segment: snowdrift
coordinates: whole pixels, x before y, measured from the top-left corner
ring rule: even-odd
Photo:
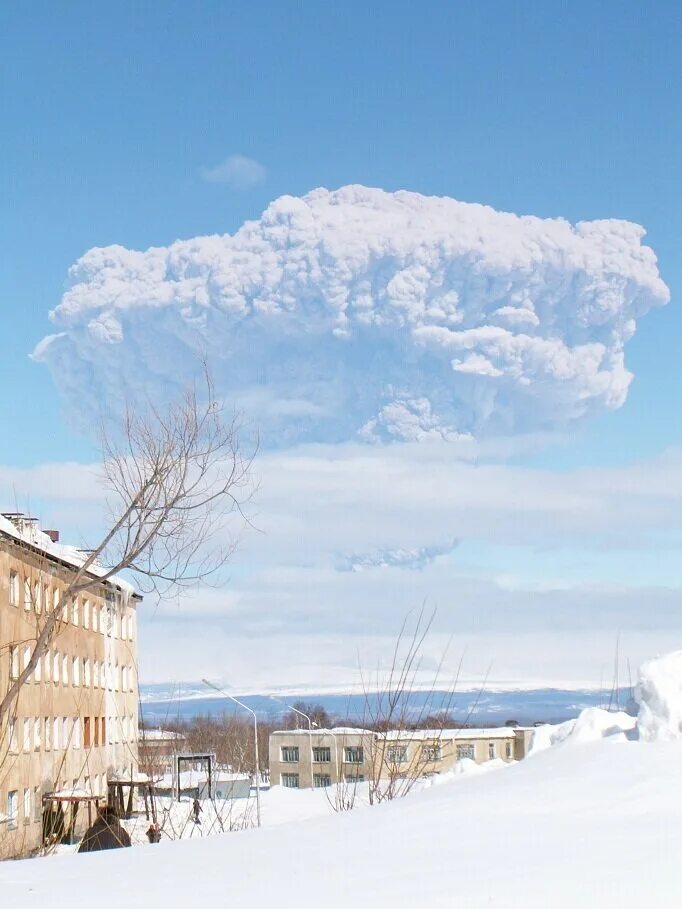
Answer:
[[[540,909],[634,909],[678,906],[682,893],[678,859],[682,853],[682,813],[680,707],[682,656],[679,652],[643,665],[637,686],[638,717],[590,708],[570,723],[538,729],[533,757],[489,774],[468,769],[440,785],[432,785],[401,800],[357,811],[314,817],[276,827],[104,853],[0,864],[2,902],[14,909],[90,909],[95,893],[98,909],[162,907],[276,905],[280,909],[330,909],[402,907]]]
[[[682,738],[682,651],[676,651],[664,656],[651,660],[643,664],[639,671],[639,677],[635,692],[635,698],[639,706],[637,725],[640,738],[647,742],[678,739]]]

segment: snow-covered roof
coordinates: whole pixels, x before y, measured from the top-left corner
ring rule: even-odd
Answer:
[[[411,730],[390,730],[385,733],[386,740],[415,740],[420,741],[437,739],[441,741],[457,739],[505,739],[514,737],[514,727],[494,727],[488,728],[427,729]]]
[[[29,546],[40,553],[73,568],[80,568],[88,557],[89,553],[77,547],[56,542],[46,533],[40,530],[35,520],[18,515],[20,527],[4,515],[0,513],[0,535]],[[116,574],[104,579],[107,569],[95,560],[87,569],[90,576],[103,578],[102,583],[109,584],[119,590],[127,596],[133,596],[142,599],[131,583]]]
[[[284,736],[297,735],[303,735],[307,736],[311,733],[315,736],[371,735],[374,734],[371,730],[353,727],[334,727],[330,729],[322,728],[314,728],[310,730],[307,728],[301,728],[286,730],[275,730],[270,735],[280,735]]]
[[[81,788],[65,788],[48,794],[51,799],[90,799],[96,797],[92,791]]]
[[[158,728],[160,729],[148,729],[140,730],[140,740],[146,743],[160,741],[169,741],[184,740],[185,736],[183,734],[176,732]]]
[[[349,727],[335,727],[331,729],[312,729],[312,736],[374,735],[384,737],[389,740],[431,740],[436,738],[441,740],[464,739],[500,739],[513,738],[515,731],[522,727],[465,728],[447,729],[389,730],[384,734],[361,728]],[[287,730],[275,730],[272,735],[286,736],[299,735],[307,737],[311,734],[307,728]]]

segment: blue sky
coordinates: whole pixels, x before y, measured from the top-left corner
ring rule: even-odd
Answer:
[[[46,314],[59,303],[68,269],[88,248],[115,244],[139,250],[205,234],[233,232],[279,196],[355,183],[484,203],[500,210],[578,220],[622,218],[644,225],[673,301],[643,318],[626,350],[626,365],[635,376],[624,407],[595,417],[557,444],[512,459],[511,465],[564,477],[567,487],[577,488],[576,470],[640,470],[646,478],[662,470],[655,458],[681,444],[679,363],[682,215],[680,207],[682,124],[678,115],[682,84],[678,55],[682,18],[678,4],[567,3],[545,4],[394,3],[119,3],[112,7],[79,2],[6,4],[0,12],[0,56],[3,127],[0,307],[5,332],[0,407],[8,432],[0,452],[5,488],[38,501],[50,515],[51,493],[16,471],[96,459],[93,442],[74,429],[74,415],[63,408],[47,368],[28,359],[35,345],[50,329]],[[515,565],[525,580],[641,584],[680,588],[676,566],[679,529],[671,515],[658,513],[648,526],[659,547],[632,561],[624,549],[599,557],[592,548],[581,571],[571,567],[580,548],[575,538],[556,541],[563,554],[542,560],[536,539],[520,548],[487,537],[472,541],[457,570],[506,577]],[[236,154],[260,163],[263,178],[243,187],[207,180],[205,173]],[[165,674],[179,618],[171,616],[154,631],[159,647],[148,657],[156,678]],[[229,639],[232,613],[211,594],[215,621]],[[417,571],[406,586],[415,598],[432,592],[426,573]],[[89,524],[62,502],[53,509],[77,530]],[[249,590],[249,597],[273,597],[272,574]],[[235,571],[252,574],[260,555],[249,553]],[[322,614],[316,630],[334,640],[335,626]],[[661,618],[658,639],[675,643],[669,620]],[[310,602],[319,602],[325,589],[306,579]],[[299,553],[288,567],[278,560],[277,572],[305,562]],[[436,598],[446,579],[432,578]],[[210,656],[219,671],[221,653]],[[478,642],[483,664],[487,647]]]

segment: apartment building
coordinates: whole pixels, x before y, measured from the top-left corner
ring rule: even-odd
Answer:
[[[32,854],[43,843],[43,808],[46,796],[57,794],[66,798],[106,798],[109,778],[129,778],[137,771],[138,755],[137,606],[141,599],[124,580],[113,578],[100,582],[96,565],[89,574],[94,586],[70,601],[51,645],[20,692],[12,712],[0,729],[0,814],[5,816],[0,826],[0,858]],[[74,548],[60,545],[57,532],[42,533],[34,520],[16,513],[0,516],[0,692],[4,693],[30,659],[38,633],[46,617],[59,602],[62,592],[85,555]],[[87,822],[87,812],[82,811],[76,831],[81,833]]]
[[[515,761],[525,757],[530,746],[533,730],[526,727],[504,727],[481,729],[403,730],[380,733],[355,728],[277,730],[269,738],[270,784],[293,788],[321,788],[340,781],[388,779],[397,775],[422,776],[453,770],[458,761],[469,759],[481,764],[490,760]]]
[[[363,729],[339,727],[331,730],[316,729],[311,731],[301,729],[273,731],[269,739],[269,764],[271,785],[280,785],[287,788],[322,788],[341,781],[362,782],[372,777],[373,733]]]

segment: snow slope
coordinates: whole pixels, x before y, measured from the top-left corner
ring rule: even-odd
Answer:
[[[536,751],[527,759],[500,772],[461,774],[391,804],[261,829],[106,853],[9,863],[0,866],[0,889],[5,904],[17,909],[74,909],[93,905],[93,893],[99,909],[149,907],[277,905],[278,909],[345,909],[353,907],[449,907],[522,909],[631,909],[676,907],[682,897],[680,858],[682,854],[682,730],[670,722],[681,687],[673,682],[682,661],[678,653],[645,665],[638,690],[640,718],[591,709],[559,730],[542,730]],[[662,713],[669,719],[660,735],[652,735],[652,717]]]
[[[679,870],[682,851],[682,741],[641,743],[619,737],[552,748],[499,773],[464,776],[389,805],[277,827],[110,853],[11,863],[0,866],[0,889],[12,909],[89,906],[95,892],[99,909],[159,905],[169,909],[189,905],[266,906],[339,909],[348,905],[382,907],[525,907],[529,909],[596,907],[600,909],[675,905],[682,895]]]

